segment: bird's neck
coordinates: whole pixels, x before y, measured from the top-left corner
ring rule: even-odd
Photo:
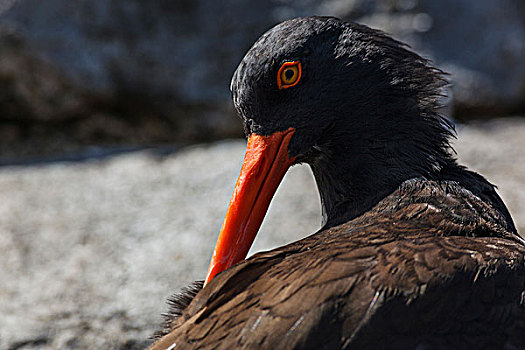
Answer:
[[[363,143],[367,146],[357,147],[349,143],[342,143],[338,145],[331,145],[329,152],[322,152],[310,165],[318,186],[322,204],[324,229],[349,221],[370,209],[382,199],[393,192],[406,180],[417,177],[439,179],[441,165],[445,164],[456,166],[455,161],[444,151],[441,159],[437,163],[435,158],[414,153],[419,151],[416,146],[412,149],[410,145],[401,146],[387,145],[375,151],[371,145]],[[387,154],[391,152],[398,152],[405,149],[407,157],[400,154]]]

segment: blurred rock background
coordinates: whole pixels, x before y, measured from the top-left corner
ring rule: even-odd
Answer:
[[[120,146],[202,142],[241,135],[241,129],[231,108],[228,86],[233,70],[256,38],[271,26],[287,18],[310,15],[332,15],[383,29],[435,61],[438,66],[451,73],[453,97],[451,103],[456,116],[464,119],[520,112],[525,108],[525,5],[522,0],[276,0],[270,1],[216,0],[73,0],[0,0],[0,161],[4,162],[60,153],[74,153],[88,145]]]
[[[243,142],[217,140],[242,137],[242,128],[232,109],[228,89],[233,70],[256,38],[271,26],[287,18],[310,15],[331,15],[360,22],[391,33],[450,73],[451,86],[447,112],[460,122],[456,146],[460,160],[497,183],[521,233],[525,232],[525,118],[525,55],[525,4],[524,0],[277,0],[269,1],[159,0],[0,0],[0,199],[0,349],[140,349],[148,344],[147,338],[159,322],[167,295],[193,280],[203,278],[220,223],[242,160]],[[287,175],[252,251],[267,249],[294,240],[320,227],[319,203],[312,179],[307,169],[300,166]]]

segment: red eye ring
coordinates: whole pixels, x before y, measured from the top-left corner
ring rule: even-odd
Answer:
[[[278,71],[277,76],[277,85],[279,90],[288,88],[294,86],[298,84],[301,78],[302,74],[302,69],[300,61],[293,61],[291,62],[286,62],[282,64]],[[288,72],[294,73],[288,77]]]

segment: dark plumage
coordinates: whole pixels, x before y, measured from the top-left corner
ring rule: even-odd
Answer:
[[[235,106],[244,123],[247,136],[270,135],[294,128],[288,151],[291,160],[311,165],[321,196],[325,224],[320,231],[304,239],[268,252],[259,253],[219,274],[197,293],[199,286],[177,302],[162,337],[151,349],[177,348],[355,349],[525,349],[525,243],[518,235],[508,211],[492,185],[481,176],[457,164],[450,146],[451,125],[438,114],[440,91],[446,83],[442,72],[398,42],[382,33],[363,26],[325,17],[310,17],[283,22],[263,35],[248,52],[233,76],[231,88]],[[276,88],[275,75],[284,61],[301,61],[303,76],[296,86],[282,90]]]
[[[169,333],[172,329],[172,324],[178,317],[182,316],[184,311],[194,298],[197,294],[203,287],[203,281],[196,281],[192,284],[184,288],[178,293],[172,295],[167,301],[169,308],[168,312],[162,315],[164,319],[162,330],[156,331],[152,338],[155,339],[160,338],[165,335]]]

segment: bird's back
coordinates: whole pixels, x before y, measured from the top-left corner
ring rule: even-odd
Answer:
[[[179,317],[170,320],[167,334],[153,345],[152,349],[165,349],[176,344],[175,349],[197,348],[328,349],[469,349],[475,348],[500,349],[512,343],[515,349],[525,349],[524,329],[525,317],[523,298],[525,287],[525,247],[506,217],[507,212],[500,209],[496,200],[481,198],[454,181],[433,181],[413,179],[406,182],[363,215],[347,223],[324,230],[302,240],[268,252],[259,253],[219,275],[188,304]]]

